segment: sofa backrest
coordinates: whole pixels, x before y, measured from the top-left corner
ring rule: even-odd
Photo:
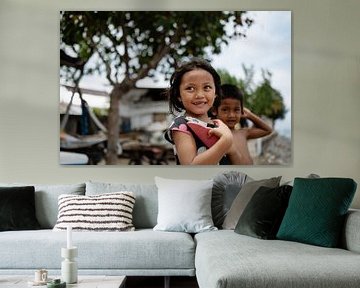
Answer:
[[[86,184],[86,195],[96,195],[105,193],[125,191],[130,191],[134,193],[136,198],[133,213],[133,223],[136,229],[145,228],[153,228],[157,224],[158,204],[158,195],[157,188],[155,184],[143,184],[121,183],[88,182]]]
[[[342,232],[341,241],[341,248],[343,248],[353,252],[360,253],[360,232],[359,234],[360,228],[360,209],[349,209],[345,217],[344,227]]]
[[[12,183],[0,183],[0,186],[7,187],[32,186],[34,186],[35,190],[35,202],[36,216],[41,228],[46,229],[52,229],[55,225],[57,220],[58,212],[58,197],[62,194],[85,195],[85,183],[75,184],[61,184],[57,185],[49,184],[50,185],[42,184],[34,184]]]

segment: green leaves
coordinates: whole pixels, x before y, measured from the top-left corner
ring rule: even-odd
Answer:
[[[277,119],[283,119],[287,111],[286,110],[282,95],[278,90],[272,87],[271,81],[272,73],[267,70],[262,70],[262,80],[259,84],[255,84],[253,79],[254,75],[254,69],[252,66],[248,67],[242,65],[243,70],[245,75],[244,79],[239,79],[234,76],[230,75],[230,73],[225,70],[219,70],[218,73],[220,74],[222,83],[231,84],[238,86],[244,94],[244,106],[248,108],[256,114],[266,116],[274,121]]]
[[[60,37],[61,47],[70,47],[83,59],[90,59],[95,53],[101,58],[104,66],[110,67],[114,76],[118,70],[118,75],[130,75],[132,79],[137,80],[142,69],[152,61],[152,68],[164,72],[162,65],[169,61],[174,63],[186,57],[193,56],[211,58],[210,52],[214,54],[220,53],[222,45],[227,45],[229,40],[233,37],[243,37],[253,21],[246,17],[246,12],[240,11],[208,11],[204,12],[198,11],[61,11],[60,16]],[[165,76],[172,73],[174,68],[167,65],[167,71]],[[227,28],[230,23],[237,29],[232,30]],[[113,79],[114,83],[121,82],[121,78]],[[163,58],[174,59],[167,61],[159,61]],[[120,72],[124,66],[126,71]],[[111,63],[119,63],[115,66]]]
[[[272,87],[271,82],[271,73],[268,71],[263,71],[263,79],[261,84],[255,89],[254,94],[252,98],[253,111],[258,114],[266,116],[274,121],[277,119],[284,119],[286,112],[285,105],[283,101],[283,98],[280,92],[276,89]]]

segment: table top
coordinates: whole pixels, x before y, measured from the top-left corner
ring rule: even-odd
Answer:
[[[67,288],[121,288],[125,287],[126,276],[100,276],[78,275],[78,283],[74,284],[67,284]],[[48,287],[45,285],[35,286],[31,285],[32,280],[33,282],[33,277],[29,275],[23,276],[25,275],[11,275],[7,276],[3,275],[0,275],[0,288],[17,288],[32,287],[41,288]],[[50,274],[50,280],[58,278],[53,276],[52,278]]]

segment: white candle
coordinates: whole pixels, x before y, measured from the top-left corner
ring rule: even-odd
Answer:
[[[67,247],[68,249],[72,248],[72,226],[68,225],[70,226],[67,226]]]

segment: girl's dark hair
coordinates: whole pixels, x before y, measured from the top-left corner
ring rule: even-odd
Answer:
[[[244,97],[242,92],[237,86],[230,84],[224,84],[222,85],[221,86],[221,97],[217,97],[214,102],[214,108],[218,109],[217,108],[221,105],[221,101],[224,99],[229,99],[227,98],[235,99],[240,101],[240,105],[241,113],[243,113],[243,105]]]
[[[170,87],[167,91],[167,96],[169,100],[169,109],[171,114],[175,114],[175,112],[180,112],[185,109],[180,99],[180,92],[179,88],[183,75],[188,72],[197,69],[202,69],[210,73],[213,77],[214,82],[215,86],[215,93],[218,99],[221,95],[221,82],[219,74],[216,71],[210,64],[208,61],[198,58],[193,58],[192,60],[183,64],[178,67],[172,75],[170,79]]]

